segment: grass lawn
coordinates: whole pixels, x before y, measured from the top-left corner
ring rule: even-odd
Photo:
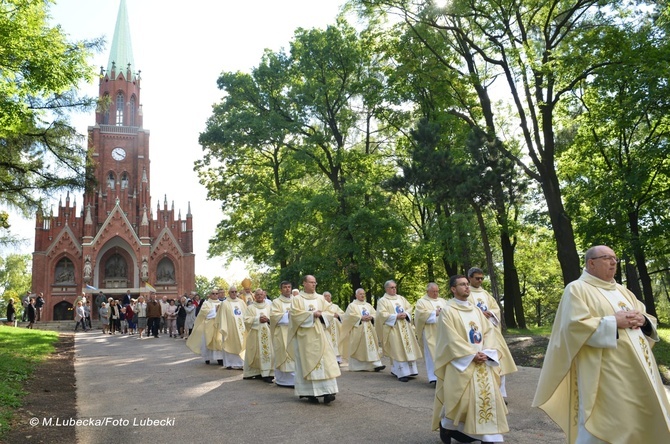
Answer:
[[[660,340],[653,348],[653,352],[656,358],[659,368],[664,375],[670,375],[670,327],[664,327],[662,328],[658,328],[658,333]]]
[[[54,349],[53,344],[58,341],[58,332],[44,331],[14,327],[0,326],[0,437],[7,433],[14,410],[21,405],[23,397],[25,393],[22,389],[23,384],[30,376],[38,363],[44,360]]]

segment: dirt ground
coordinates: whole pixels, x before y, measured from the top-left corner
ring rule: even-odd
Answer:
[[[13,444],[26,443],[71,444],[76,442],[75,427],[32,427],[29,422],[33,418],[43,418],[52,416],[54,412],[58,412],[61,417],[77,417],[76,400],[76,386],[74,366],[74,337],[72,333],[60,333],[60,339],[55,346],[56,350],[46,361],[39,365],[32,377],[26,383],[24,389],[28,394],[24,399],[23,406],[16,411],[10,432],[3,439],[2,443]]]

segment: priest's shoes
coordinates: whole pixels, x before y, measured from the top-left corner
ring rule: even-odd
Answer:
[[[300,396],[299,399],[305,398],[307,399],[309,403],[319,403],[318,398],[315,397],[317,396]]]
[[[440,437],[443,443],[449,444],[453,444],[452,437],[458,443],[471,443],[477,440],[468,436],[459,431],[446,429],[440,423],[439,427]],[[488,443],[482,442],[482,444],[490,444]]]
[[[336,397],[335,394],[326,394],[328,395],[324,395],[324,404],[328,404],[335,400]]]
[[[374,368],[375,373],[376,372],[379,372],[385,369],[387,367],[384,365],[380,365],[382,366],[378,366]]]
[[[448,444],[452,444],[450,432],[450,430],[444,428],[440,422],[439,428],[440,438],[442,442]]]

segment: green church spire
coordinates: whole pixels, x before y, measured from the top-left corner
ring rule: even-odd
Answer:
[[[114,63],[116,76],[120,74],[126,75],[129,65],[130,67],[131,77],[125,80],[132,80],[135,76],[135,70],[136,68],[134,63],[129,23],[128,18],[126,4],[126,0],[121,0],[118,13],[107,69],[107,74],[111,76],[113,62]]]

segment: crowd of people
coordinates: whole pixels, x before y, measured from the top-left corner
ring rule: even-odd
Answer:
[[[21,322],[28,322],[27,328],[32,329],[35,323],[41,321],[43,308],[45,303],[45,300],[42,293],[32,294],[29,290],[21,300],[22,308]],[[6,325],[15,327],[18,320],[18,310],[14,298],[9,298],[7,302],[6,313]]]
[[[330,292],[316,293],[317,279],[312,275],[303,276],[302,290],[294,289],[289,281],[279,283],[280,296],[270,301],[265,290],[245,288],[241,295],[233,285],[226,292],[216,288],[203,301],[194,293],[175,299],[157,298],[155,291],[135,299],[128,292],[121,301],[99,295],[96,299],[104,334],[152,335],[186,339],[186,345],[206,363],[242,371],[244,378],[293,389],[294,395],[313,404],[329,404],[336,400],[341,363],[346,359],[349,371],[383,372],[382,357],[390,359],[391,374],[404,384],[418,375],[417,361],[424,358],[427,382],[435,387],[432,426],[444,443],[501,442],[508,431],[505,377],[518,370],[501,332],[501,311],[496,299],[483,288],[484,271],[472,267],[466,275],[453,275],[449,281],[450,299],[440,297],[439,286],[432,281],[414,306],[398,293],[395,280],[384,283],[385,293],[373,308],[361,287],[355,291],[355,298],[344,311],[333,302]],[[630,291],[614,281],[618,260],[611,248],[597,245],[586,252],[583,276],[568,285],[559,305],[533,405],[543,409],[563,429],[570,444],[670,442],[670,407],[651,348],[657,339],[656,320]],[[75,306],[76,331],[90,329],[90,301],[83,298]],[[25,313],[31,324],[39,317],[35,297],[28,297]],[[12,299],[6,311],[9,321],[17,315]]]
[[[265,290],[258,288],[250,299],[238,294],[236,287],[231,287],[226,294],[220,289],[213,290],[203,302],[187,345],[194,352],[200,355],[205,363],[243,371],[243,379],[255,379],[293,389],[295,395],[312,403],[332,404],[338,392],[337,380],[343,360],[347,361],[349,371],[381,372],[386,369],[381,359],[386,356],[391,362],[391,374],[404,384],[418,376],[417,360],[425,359],[428,382],[436,387],[436,394],[444,390],[445,372],[448,366],[444,359],[468,350],[472,351],[470,358],[461,356],[458,374],[468,367],[490,362],[485,373],[480,376],[488,381],[491,389],[489,401],[495,400],[495,431],[490,424],[481,434],[482,428],[464,428],[464,416],[435,426],[446,436],[465,439],[467,434],[484,442],[496,442],[508,428],[502,419],[507,414],[503,376],[517,370],[500,331],[500,309],[494,298],[482,288],[483,270],[472,268],[468,278],[453,279],[449,287],[455,298],[449,301],[440,297],[437,283],[428,283],[425,295],[414,307],[398,293],[395,281],[389,280],[384,285],[385,293],[374,308],[366,299],[366,291],[361,288],[356,290],[354,299],[344,311],[333,302],[330,292],[316,293],[316,278],[310,274],[303,278],[302,290],[293,289],[291,282],[280,282],[280,295],[272,301],[267,300]],[[461,311],[469,313],[468,332],[461,337],[445,340],[440,321],[442,312],[450,312],[452,322],[460,318]],[[465,392],[477,385],[478,381],[459,379],[458,383]],[[446,404],[450,410],[469,411],[466,406]],[[435,410],[440,413],[446,403],[442,396],[435,396],[442,403]],[[468,392],[467,401],[477,402],[477,395]],[[461,341],[455,350],[449,351],[443,347],[455,344]],[[464,371],[475,378],[479,373]],[[470,295],[470,285],[477,290]],[[454,303],[460,296],[462,304]],[[453,401],[454,391],[448,401]]]
[[[102,290],[96,298],[96,303],[103,333],[111,335],[136,335],[141,339],[151,336],[157,339],[161,333],[172,338],[187,339],[194,326],[197,308],[199,304],[199,297],[194,293],[190,297],[186,294],[178,298],[170,298],[164,296],[158,300],[155,292],[150,292],[147,299],[143,294],[133,298],[129,290],[119,301],[112,297],[106,298]],[[84,307],[90,306],[90,302],[84,299]]]

